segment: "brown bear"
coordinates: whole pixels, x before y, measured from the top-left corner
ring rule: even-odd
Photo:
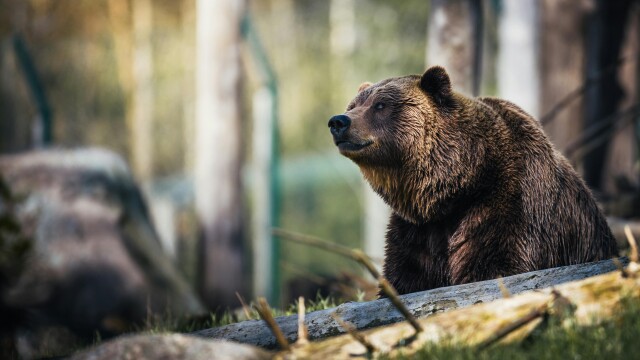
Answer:
[[[452,91],[449,76],[442,67],[431,67],[423,74],[392,78],[374,84],[364,83],[344,114],[333,116],[328,124],[339,151],[358,165],[365,179],[393,210],[388,227],[385,252],[384,275],[401,294],[483,280],[542,269],[607,259],[617,255],[617,247],[606,221],[589,190],[568,162],[552,145],[536,120],[511,102],[494,98],[470,98]]]

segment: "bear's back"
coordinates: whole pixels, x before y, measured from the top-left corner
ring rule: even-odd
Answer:
[[[510,132],[511,140],[516,151],[518,179],[521,190],[521,204],[523,216],[523,236],[528,237],[528,242],[536,245],[537,252],[530,255],[539,268],[545,268],[575,264],[610,258],[617,255],[616,243],[589,189],[566,159],[552,145],[544,133],[539,122],[513,103],[502,99],[490,98],[478,98],[480,102],[487,105],[501,117]]]

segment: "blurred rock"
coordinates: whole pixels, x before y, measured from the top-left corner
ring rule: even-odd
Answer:
[[[15,208],[18,200],[14,197],[0,174],[0,295],[4,294],[16,283],[24,268],[27,256],[30,252],[32,242],[22,234],[20,226],[14,215]],[[14,334],[18,325],[25,320],[26,312],[18,307],[14,307],[6,303],[1,295],[0,297],[0,342],[0,354],[15,357],[16,351],[14,340]]]
[[[17,199],[10,212],[20,226],[22,239],[30,239],[30,249],[19,276],[1,294],[1,302],[10,308],[27,312],[20,334],[38,333],[39,328],[64,326],[81,339],[90,340],[95,336],[109,337],[142,325],[149,316],[170,314],[174,318],[195,316],[204,313],[204,308],[162,250],[142,196],[123,160],[109,151],[97,149],[44,151],[0,157],[0,172],[9,190]],[[38,343],[23,339],[17,343]],[[40,355],[35,351],[28,357]]]
[[[71,357],[71,360],[101,360],[122,359],[151,360],[158,359],[177,360],[222,359],[245,360],[272,359],[273,354],[254,346],[219,340],[207,340],[186,335],[167,334],[165,335],[140,335],[118,338],[103,344],[95,348],[83,351]]]

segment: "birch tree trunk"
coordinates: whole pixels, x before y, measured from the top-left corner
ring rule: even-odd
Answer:
[[[499,42],[500,46],[497,69],[498,73],[498,83],[499,97],[512,101],[537,119],[539,115],[539,78],[537,53],[538,9],[538,0],[522,0],[520,1],[507,1],[503,3],[502,15],[499,20]]]
[[[133,68],[132,119],[130,138],[133,168],[136,175],[143,183],[149,181],[153,173],[152,160],[152,129],[154,101],[153,86],[153,58],[151,42],[151,38],[153,19],[153,7],[151,0],[133,0],[133,31],[134,35]]]
[[[187,174],[193,172],[194,164],[194,156],[195,152],[193,139],[195,135],[195,106],[194,102],[195,80],[195,75],[193,70],[195,65],[195,34],[196,0],[184,0],[181,7],[181,27],[183,40],[182,49],[182,86],[183,96],[182,105],[185,149],[184,160],[184,170]]]
[[[445,67],[450,76],[454,89],[467,95],[477,95],[480,82],[480,53],[482,36],[481,31],[481,9],[479,0],[432,0],[428,26],[428,35],[426,58],[427,66],[439,65]]]
[[[201,292],[206,304],[212,308],[217,307],[223,308],[237,304],[236,291],[242,293],[244,288],[241,189],[241,111],[240,100],[241,74],[240,51],[240,22],[244,12],[244,0],[197,0],[196,11],[197,32],[196,39],[196,118],[195,175],[196,209],[201,228]]]

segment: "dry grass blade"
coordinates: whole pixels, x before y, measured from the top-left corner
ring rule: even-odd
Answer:
[[[625,234],[630,246],[630,252],[629,257],[632,262],[638,262],[638,252],[637,243],[635,238],[629,226],[630,225],[625,225],[624,230]]]
[[[260,316],[270,329],[274,335],[278,343],[282,350],[289,351],[290,349],[289,344],[282,331],[275,321],[271,312],[269,305],[264,297],[260,297],[256,306],[256,310],[257,310]]]
[[[502,277],[498,277],[497,280],[498,286],[500,290],[503,297],[503,298],[507,298],[511,297],[511,293],[510,292],[504,283],[503,279]]]
[[[304,297],[300,296],[298,299],[298,337],[297,344],[306,344],[308,341],[308,331],[306,326],[304,322],[305,320],[305,306]]]
[[[238,292],[235,292],[236,296],[241,304],[244,313],[247,319],[253,319],[250,309],[242,297]]]

